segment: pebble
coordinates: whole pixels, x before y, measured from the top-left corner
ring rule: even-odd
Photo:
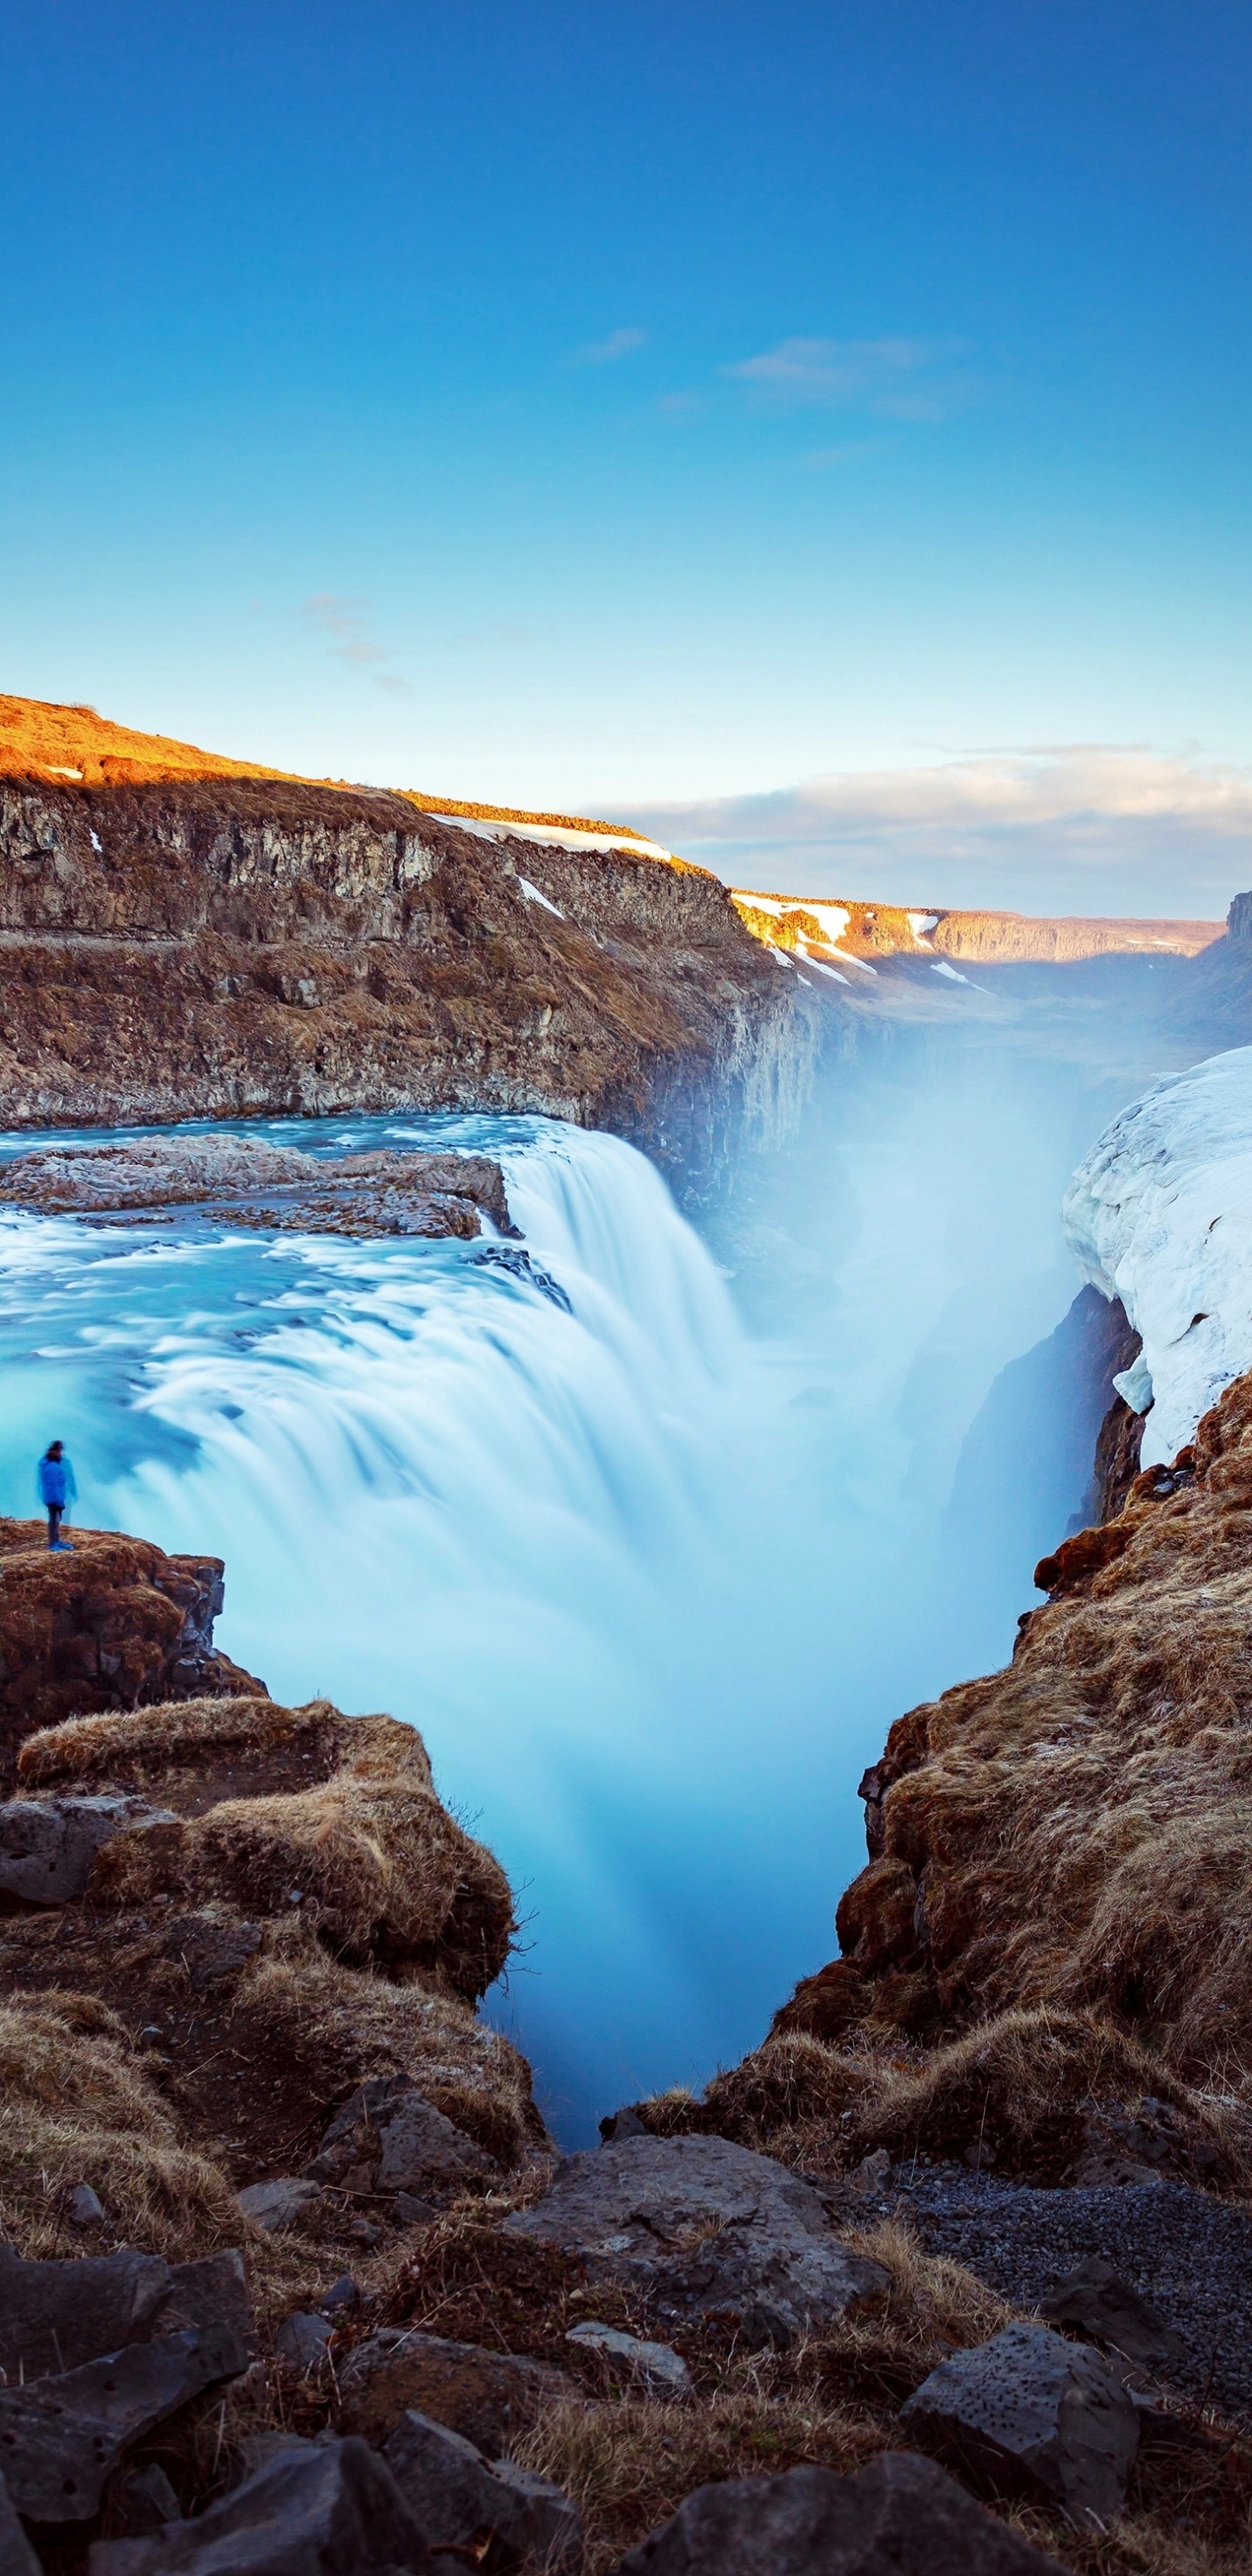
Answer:
[[[1234,2418],[1252,2417],[1252,2212],[1172,2180],[1156,2184],[1048,2189],[1024,2187],[958,2166],[915,2167],[905,2164],[897,2174],[896,2212],[910,2215],[927,2250],[953,2256],[1012,2304],[1029,2309],[1093,2254],[1107,2259],[1123,2282],[1151,2303],[1178,2334],[1186,2357],[1169,2368],[1170,2385]]]

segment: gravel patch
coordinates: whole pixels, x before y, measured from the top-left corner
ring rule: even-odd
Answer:
[[[896,2214],[910,2217],[928,2251],[951,2255],[1012,2303],[1030,2309],[1089,2256],[1099,2255],[1172,2326],[1185,2347],[1186,2361],[1171,2367],[1171,2385],[1196,2401],[1206,2400],[1230,2417],[1252,2417],[1252,2211],[1213,2199],[1181,2182],[1060,2189],[1027,2188],[952,2166],[903,2167],[896,2177]]]

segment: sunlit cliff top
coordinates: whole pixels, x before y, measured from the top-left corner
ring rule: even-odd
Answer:
[[[299,774],[202,750],[197,746],[116,724],[88,706],[67,706],[0,694],[0,776],[36,777],[47,782],[95,785],[161,783],[179,779],[240,778],[298,780]],[[589,834],[656,849],[631,827],[547,811],[537,813],[410,790],[398,790],[423,811],[480,822],[549,827],[563,833]],[[357,782],[325,778],[299,782],[346,789]]]

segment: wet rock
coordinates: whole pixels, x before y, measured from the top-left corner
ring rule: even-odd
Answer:
[[[100,1794],[46,1800],[12,1800],[0,1808],[0,1902],[58,1906],[81,1898],[99,1848],[120,1832],[146,1824],[172,1821],[170,1813],[137,1796]]]
[[[675,2320],[712,2312],[734,2318],[749,2344],[787,2344],[810,2328],[841,2317],[888,2286],[883,2267],[851,2252],[835,2235],[820,2197],[807,2183],[774,2161],[717,2137],[643,2137],[564,2159],[545,2198],[535,2208],[512,2213],[505,2231],[540,2239],[583,2257],[592,2277],[628,2280]]]
[[[1076,2524],[1111,2521],[1124,2507],[1128,2473],[1138,2447],[1139,2423],[1134,2403],[1104,2358],[1043,2327],[1017,2324],[973,2350],[958,2352],[938,2367],[900,2410],[904,2428],[974,2485],[995,2496],[1031,2498],[1061,2505]]]
[[[805,2465],[775,2478],[727,2480],[695,2490],[663,2527],[625,2555],[617,2576],[1063,2576],[1058,2564],[996,2519],[933,2463],[907,2454],[886,2454],[852,2477]]]
[[[304,2209],[326,2196],[318,2183],[303,2177],[278,2177],[246,2187],[237,2194],[240,2207],[248,2218],[266,2233],[276,2232],[292,2225]]]
[[[404,2076],[375,2078],[359,2087],[335,2115],[305,2173],[311,2180],[374,2193],[419,2191],[423,2183],[495,2177],[500,2170],[494,2161],[449,2120]]]
[[[515,2563],[541,2566],[545,2576],[575,2565],[582,2552],[582,2528],[574,2506],[562,2492],[532,2472],[503,2459],[490,2463],[465,2437],[427,2417],[408,2410],[384,2446],[383,2455],[427,2540],[437,2550],[463,2549],[495,2536]]]
[[[689,2369],[682,2357],[668,2345],[644,2340],[596,2321],[587,2321],[569,2330],[565,2340],[579,2347],[602,2352],[627,2364],[633,2375],[657,2394],[682,2395],[689,2393],[692,2383]]]
[[[361,2440],[349,2439],[283,2448],[247,2480],[197,2518],[148,2537],[95,2543],[89,2555],[89,2576],[228,2576],[326,2576],[438,2576],[442,2563],[433,2557],[387,2466]]]
[[[335,2328],[327,2319],[314,2313],[297,2311],[287,2316],[278,2327],[274,2339],[275,2354],[288,2366],[305,2373],[317,2368],[325,2360]]]
[[[0,2389],[0,2457],[12,2502],[26,2519],[42,2523],[80,2522],[97,2512],[105,2482],[129,2446],[205,2388],[246,2368],[247,2354],[227,2327],[172,2334],[149,2344],[135,2344],[72,2371],[25,2385]]]
[[[0,2576],[43,2576],[40,2566],[9,2496],[4,2476],[0,2472]]]
[[[542,2405],[575,2395],[574,2384],[558,2371],[527,2357],[508,2355],[406,2329],[386,2327],[355,2348],[340,2371],[342,2429],[381,2443],[409,2408],[460,2432],[489,2458],[499,2457],[533,2422]]]
[[[104,2224],[105,2212],[103,2205],[94,2189],[90,2185],[83,2183],[74,2188],[68,2204],[66,2215],[71,2226],[80,2230],[92,2230]]]
[[[1068,2327],[1144,2366],[1181,2361],[1185,2349],[1180,2338],[1150,2304],[1118,2277],[1111,2263],[1095,2255],[1038,2302],[1040,2313],[1050,2324]]]

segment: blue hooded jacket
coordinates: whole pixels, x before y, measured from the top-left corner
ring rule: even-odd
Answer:
[[[37,1485],[40,1498],[45,1506],[55,1504],[65,1507],[76,1498],[76,1486],[72,1466],[68,1458],[64,1455],[57,1461],[45,1455],[39,1462],[37,1472]]]

